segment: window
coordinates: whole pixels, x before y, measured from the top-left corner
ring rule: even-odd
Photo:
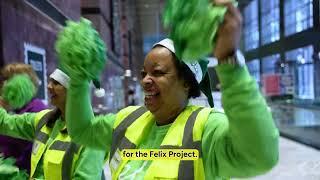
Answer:
[[[34,45],[28,43],[24,43],[24,47],[25,63],[31,65],[36,74],[40,81],[40,84],[37,93],[36,97],[42,99],[46,104],[48,100],[47,87],[47,73],[46,68],[47,70],[46,59],[46,52],[44,48],[42,47],[38,47]]]
[[[286,59],[289,61],[295,61],[296,65],[295,86],[295,95],[297,98],[304,99],[314,99],[314,66],[312,57],[313,53],[313,46],[306,46],[308,47],[304,47],[296,49],[286,52]]]
[[[272,55],[262,58],[262,74],[261,81],[262,91],[265,96],[271,96],[280,95],[280,86],[279,82],[280,78],[279,74],[277,73],[278,69],[278,64],[280,57],[279,53],[274,55]]]
[[[288,36],[298,32],[300,32],[309,28],[313,26],[313,7],[312,0],[285,0],[284,4],[285,22],[285,35]]]
[[[273,74],[277,72],[277,62],[279,61],[280,57],[280,55],[278,54],[274,55],[273,55],[262,58],[262,73],[265,74]]]
[[[301,64],[310,63],[312,63],[313,48],[311,45],[309,46],[296,49],[286,52],[286,60],[289,61],[296,61]]]
[[[261,15],[261,38],[262,44],[265,44],[279,40],[280,36],[279,23],[280,25],[279,16],[279,0],[262,0],[260,1],[261,5]]]
[[[258,84],[260,84],[260,64],[259,59],[254,59],[254,60],[247,62],[247,64],[248,70],[253,77],[254,77]]]
[[[259,35],[258,12],[258,4],[257,0],[253,0],[244,10],[244,36],[245,46],[245,50],[249,50],[257,48],[259,45]]]

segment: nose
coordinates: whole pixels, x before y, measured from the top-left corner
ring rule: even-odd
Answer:
[[[49,92],[53,90],[53,84],[50,80],[47,86],[47,88]]]
[[[142,78],[141,83],[143,87],[147,87],[152,85],[153,81],[152,78],[149,74],[146,74],[145,77]]]

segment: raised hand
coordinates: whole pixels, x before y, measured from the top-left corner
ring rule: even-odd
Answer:
[[[215,49],[213,51],[214,56],[219,60],[217,61],[222,61],[226,59],[228,57],[233,55],[238,47],[239,47],[239,43],[241,38],[242,28],[242,16],[239,10],[234,6],[230,0],[216,0],[213,2],[217,5],[225,6],[227,7],[227,11],[224,17],[224,21],[223,22],[220,26],[218,30]]]

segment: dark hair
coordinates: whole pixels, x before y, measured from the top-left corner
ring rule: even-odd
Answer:
[[[181,61],[176,57],[174,53],[171,52],[173,56],[175,65],[178,73],[178,78],[183,79],[185,83],[189,86],[188,98],[195,98],[200,96],[201,95],[199,83],[197,81],[193,73],[190,69],[185,63]]]

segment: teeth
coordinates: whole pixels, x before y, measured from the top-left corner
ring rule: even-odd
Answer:
[[[148,96],[152,96],[157,94],[153,92],[152,92],[146,92],[145,95]]]

